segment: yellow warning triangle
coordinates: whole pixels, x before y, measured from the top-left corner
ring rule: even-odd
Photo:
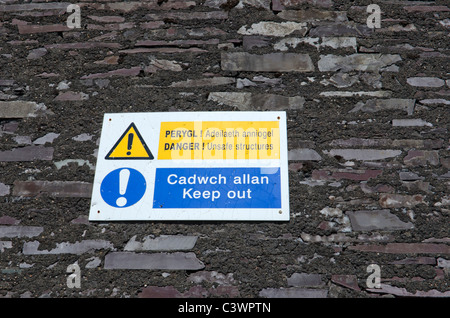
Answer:
[[[150,160],[154,159],[154,158],[134,123],[130,123],[132,124],[127,128],[123,134],[109,152],[104,159],[117,159],[121,160],[126,159],[146,159]]]

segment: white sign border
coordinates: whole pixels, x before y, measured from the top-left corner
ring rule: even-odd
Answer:
[[[289,187],[286,112],[282,111],[252,112],[227,112],[170,112],[120,113],[108,113],[104,114],[102,130],[100,140],[89,215],[89,221],[289,221],[290,217],[289,196]],[[164,167],[189,168],[200,167],[204,168],[247,167],[280,167],[281,197],[281,209],[263,208],[251,209],[247,208],[199,209],[153,209],[153,196],[156,168]],[[157,160],[158,156],[160,129],[160,122],[223,121],[274,121],[279,120],[280,142],[280,159],[262,160]],[[130,207],[124,208],[115,208],[104,202],[100,193],[100,185],[105,176],[112,171],[124,167],[136,169],[144,175],[147,181],[146,197]],[[105,156],[132,122],[135,124],[155,159],[151,160],[106,160]],[[147,121],[151,117],[151,124]]]

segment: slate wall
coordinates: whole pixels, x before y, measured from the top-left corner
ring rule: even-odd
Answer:
[[[0,297],[381,297],[386,296],[449,297],[449,131],[449,47],[450,5],[444,0],[429,1],[251,0],[80,1],[81,28],[67,28],[69,2],[2,0],[0,10]],[[288,119],[289,174],[291,221],[287,222],[88,222],[88,214],[103,114],[109,112],[142,112],[213,111],[286,110]],[[366,7],[374,2],[381,7],[381,28],[368,28]],[[79,286],[70,286],[69,266],[76,263],[80,270]],[[378,274],[382,285],[374,285]]]

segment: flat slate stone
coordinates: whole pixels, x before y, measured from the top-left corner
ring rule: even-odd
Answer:
[[[407,115],[412,115],[414,111],[415,105],[415,99],[401,99],[393,98],[391,99],[371,99],[365,102],[358,102],[353,109],[349,111],[350,113],[359,111],[372,113],[374,112],[386,110],[399,110],[403,111],[407,113]]]
[[[21,196],[28,197],[42,195],[46,195],[54,197],[84,197],[88,198],[91,197],[92,191],[92,184],[87,182],[75,181],[14,181],[13,196]]]
[[[32,237],[40,235],[43,231],[44,229],[43,227],[33,226],[0,226],[0,237],[10,237],[8,238],[17,237]]]
[[[339,56],[331,54],[327,55],[321,55],[318,63],[318,67],[320,71],[338,71],[340,70],[344,72],[356,70],[357,71],[379,71],[383,68],[402,60],[400,55],[394,54],[353,54],[345,56]]]
[[[322,158],[315,150],[306,148],[299,148],[297,149],[293,149],[288,152],[288,160],[292,160],[307,161],[311,160],[312,161],[318,161],[322,160]]]
[[[154,238],[148,237],[144,237],[143,242],[136,241],[136,236],[133,236],[124,248],[125,251],[142,251],[151,250],[155,251],[172,250],[186,250],[191,249],[194,247],[197,240],[197,236],[173,235],[161,235],[160,237]]]
[[[104,269],[143,269],[166,270],[198,270],[204,268],[204,264],[199,260],[197,258],[195,254],[190,252],[188,253],[177,252],[173,253],[143,253],[121,252],[115,252],[106,254],[105,258]]]
[[[4,151],[0,151],[0,161],[25,161],[46,160],[52,160],[53,158],[54,149],[52,147],[36,146],[28,146],[26,147],[17,148],[10,150]]]
[[[279,110],[298,109],[302,109],[305,102],[305,99],[301,96],[297,96],[289,97],[281,95],[271,94],[254,94],[247,92],[211,92],[208,97],[208,99],[225,105],[237,107],[238,109],[243,111],[250,110]]]
[[[328,289],[299,288],[301,287],[291,287],[289,288],[281,288],[277,289],[273,288],[267,288],[262,290],[259,294],[260,297],[269,298],[326,298],[328,294]]]
[[[26,101],[0,101],[0,118],[15,118],[36,117],[40,111],[45,111],[46,107],[42,104],[37,104],[36,102]]]
[[[400,220],[397,216],[391,213],[388,209],[382,210],[372,210],[352,211],[348,211],[345,213],[349,216],[351,223],[353,231],[361,231],[384,230],[398,230],[411,229],[415,226],[410,222],[404,222]]]
[[[273,53],[260,55],[241,52],[237,52],[235,53],[222,53],[221,58],[221,64],[222,70],[229,71],[244,71],[277,72],[310,72],[314,71],[314,66],[309,54],[289,53]]]
[[[55,248],[50,250],[38,250],[40,242],[36,241],[30,242],[25,242],[23,246],[23,255],[35,255],[58,254],[75,254],[79,255],[87,252],[96,250],[101,249],[113,249],[113,245],[109,242],[104,240],[84,240],[80,242],[71,243],[69,242],[57,243]]]
[[[402,152],[401,150],[381,149],[331,149],[328,154],[331,156],[340,156],[347,160],[358,160],[365,161],[378,160],[382,160],[400,155]]]

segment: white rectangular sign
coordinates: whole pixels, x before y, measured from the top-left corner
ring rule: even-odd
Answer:
[[[89,220],[94,221],[121,220],[260,220],[289,221],[289,205],[286,112],[180,112],[166,113],[156,112],[151,113],[111,113],[104,116],[94,182]]]

